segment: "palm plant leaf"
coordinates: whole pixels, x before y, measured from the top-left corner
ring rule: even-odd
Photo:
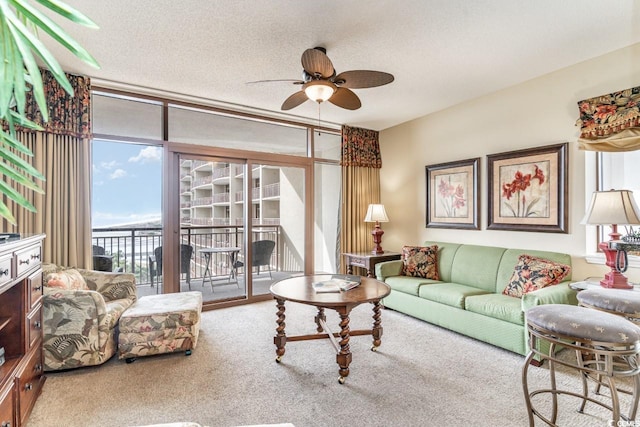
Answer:
[[[68,5],[62,2],[55,0],[37,0],[40,4],[46,7],[54,12],[59,15],[73,22],[84,26],[90,28],[96,29],[100,28],[94,22],[79,11]]]
[[[16,10],[37,27],[47,33],[55,40],[83,61],[97,68],[99,63],[81,46],[63,30],[60,26],[36,9],[31,6],[28,2],[20,0],[12,0],[11,3],[15,6]],[[97,26],[93,22],[89,20],[93,26]]]
[[[44,180],[44,176],[33,167],[30,163],[14,153],[21,153],[27,156],[33,156],[30,150],[17,140],[14,126],[19,125],[29,129],[41,130],[40,126],[27,119],[25,112],[26,104],[26,93],[29,87],[45,122],[49,119],[48,111],[41,73],[36,58],[37,54],[59,84],[69,95],[73,96],[73,89],[60,65],[36,35],[37,31],[41,30],[80,59],[92,66],[99,67],[95,59],[56,23],[46,15],[31,5],[32,0],[0,0],[0,121],[4,120],[7,130],[0,130],[0,161],[0,173],[12,180],[12,184],[20,185],[37,192],[43,192],[41,188],[34,182],[33,178]],[[58,0],[33,0],[56,14],[73,22],[91,28],[98,28],[95,23],[77,10]],[[2,181],[0,185],[0,193],[27,209],[36,211],[32,204],[6,182]],[[0,215],[15,225],[15,218],[0,197]]]
[[[11,211],[1,199],[0,202],[0,216],[4,217],[6,219],[11,223],[14,224],[16,223],[15,218],[12,213]]]
[[[9,199],[13,200],[18,203],[25,208],[32,212],[36,212],[35,207],[31,204],[32,203],[6,183],[0,179],[0,189]]]

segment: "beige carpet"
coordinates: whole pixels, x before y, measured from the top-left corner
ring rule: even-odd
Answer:
[[[128,426],[185,421],[220,427],[291,422],[297,427],[316,426],[526,426],[527,421],[521,384],[521,369],[523,357],[389,310],[382,311],[384,334],[379,352],[370,352],[371,336],[356,336],[350,341],[353,358],[350,374],[344,386],[338,383],[338,370],[332,346],[325,340],[288,343],[282,364],[274,363],[275,303],[265,302],[252,305],[205,312],[198,347],[189,358],[179,354],[141,358],[131,365],[114,358],[102,366],[59,373],[50,373],[27,427],[53,427]],[[576,414],[577,400],[561,398],[559,424],[567,426],[605,426],[609,416],[595,405],[588,405],[586,415]],[[291,335],[315,331],[313,307],[287,303],[287,332]],[[371,325],[371,305],[355,308],[351,321],[352,330]],[[548,384],[546,367],[531,369],[530,382],[533,386]],[[558,384],[577,389],[579,385],[577,375],[560,371]],[[338,325],[338,316],[328,310],[328,325]]]

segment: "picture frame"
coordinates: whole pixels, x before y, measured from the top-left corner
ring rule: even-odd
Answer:
[[[568,233],[568,142],[535,148],[495,154],[487,156],[488,181],[488,224],[487,229],[500,230],[560,233]]]
[[[462,160],[425,166],[426,178],[426,228],[447,228],[480,230],[479,218],[480,196],[478,183],[480,158]]]

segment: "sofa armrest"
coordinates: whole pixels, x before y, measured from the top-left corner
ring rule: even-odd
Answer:
[[[564,304],[577,305],[577,292],[569,287],[569,281],[565,281],[557,285],[546,287],[533,292],[527,293],[522,296],[522,307],[523,311],[535,306],[546,304]]]
[[[102,295],[107,302],[122,299],[130,299],[133,304],[137,299],[137,291],[135,281],[135,276],[131,273],[105,272],[90,270],[79,269],[79,271],[86,281],[89,288],[98,292]]]
[[[398,276],[402,274],[403,260],[393,260],[379,263],[375,264],[375,273],[378,280],[384,281],[388,277],[394,276]]]

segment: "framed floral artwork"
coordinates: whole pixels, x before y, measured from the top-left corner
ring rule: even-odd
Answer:
[[[479,166],[480,158],[470,159],[426,166],[426,227],[437,228],[479,229],[479,223],[478,214],[480,201],[478,187]]]
[[[569,144],[565,143],[497,154],[487,156],[488,176],[488,229],[564,233],[568,233],[568,195],[567,171],[568,167],[567,149]]]

